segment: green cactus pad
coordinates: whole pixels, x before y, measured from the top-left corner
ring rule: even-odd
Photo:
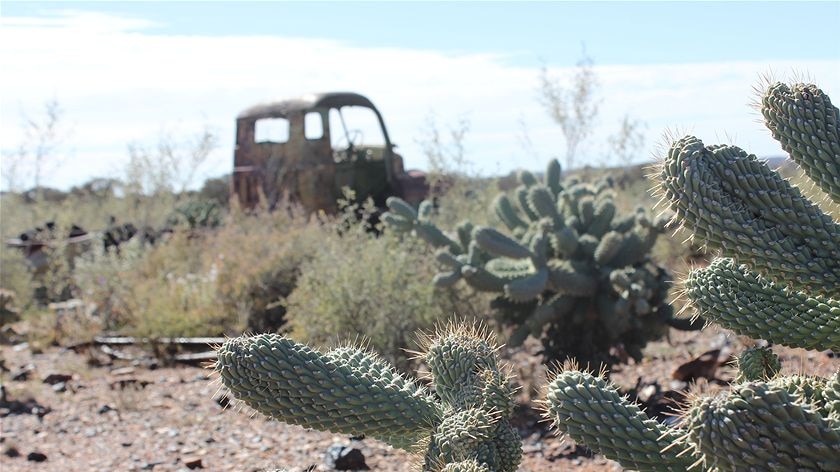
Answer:
[[[492,228],[488,227],[477,227],[474,231],[473,236],[474,240],[481,249],[494,256],[505,257],[516,259],[528,258],[532,256],[531,252],[528,248],[523,246],[516,241]]]
[[[416,220],[418,217],[417,211],[409,204],[403,200],[397,197],[389,197],[386,201],[386,205],[390,210],[390,211],[406,220],[411,221]]]
[[[520,183],[526,187],[530,187],[538,184],[538,181],[534,175],[529,171],[525,170],[521,170],[518,174],[518,178]]]
[[[512,231],[518,228],[523,228],[527,226],[527,224],[521,220],[515,211],[508,197],[504,194],[499,194],[495,199],[492,205],[498,218]]]
[[[500,257],[491,260],[485,265],[485,269],[498,277],[507,280],[511,280],[526,277],[535,272],[535,268],[530,259],[513,259]]]
[[[528,204],[532,212],[543,218],[549,218],[553,221],[560,221],[560,217],[557,211],[555,198],[547,187],[542,185],[535,185],[530,188],[528,194]]]
[[[716,398],[707,397],[696,400],[686,413],[687,442],[702,459],[707,468],[715,470],[748,471],[764,470],[775,471],[810,470],[817,471],[840,470],[840,429],[802,402],[801,398],[772,383],[752,382],[735,387],[731,392]]]
[[[678,433],[671,431],[663,425],[651,419],[634,404],[628,402],[618,392],[616,387],[604,378],[576,370],[565,370],[556,375],[547,388],[546,416],[553,421],[556,429],[596,452],[619,462],[625,467],[640,471],[686,471],[695,459],[677,455],[682,450],[671,446],[678,440]]]
[[[555,196],[562,192],[563,188],[561,181],[562,167],[557,159],[553,159],[549,161],[546,170],[546,184]]]
[[[840,351],[840,300],[818,296],[813,298],[805,293],[787,290],[767,281],[738,265],[731,259],[716,259],[709,267],[691,271],[685,282],[686,293],[691,302],[704,317],[739,334],[761,339],[792,347]]]
[[[511,300],[517,302],[523,302],[535,299],[545,290],[549,279],[549,272],[547,267],[541,267],[534,273],[526,277],[513,280],[504,285],[504,294]]]
[[[424,388],[403,377],[392,367],[370,354],[359,350],[343,348],[324,354],[277,334],[262,334],[254,336],[230,339],[219,348],[216,369],[223,383],[237,399],[265,415],[284,422],[319,430],[350,434],[366,434],[399,448],[412,449],[424,438],[428,437],[441,414],[439,407]]]
[[[712,248],[721,250],[723,255],[751,265],[756,271],[776,282],[786,284],[796,289],[831,295],[840,294],[840,226],[764,163],[735,146],[705,146],[699,139],[689,136],[676,141],[671,147],[662,168],[660,179],[664,197],[683,224],[699,239]]]
[[[536,221],[540,219],[539,215],[532,210],[528,201],[528,187],[523,185],[518,187],[515,191],[515,193],[519,206],[531,222]]]
[[[781,363],[778,357],[770,348],[761,346],[754,346],[743,351],[738,357],[738,365],[739,371],[737,380],[742,382],[745,381],[762,381],[770,379],[776,376],[781,369]]]
[[[829,97],[813,84],[795,84],[791,87],[783,83],[776,83],[769,87],[761,99],[761,109],[767,127],[775,138],[812,180],[836,202],[840,203],[840,110],[832,105]]]

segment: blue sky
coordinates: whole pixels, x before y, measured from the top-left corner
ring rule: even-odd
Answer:
[[[405,2],[380,3],[289,2],[285,3],[241,2],[234,7],[227,2],[134,2],[114,3],[92,2],[3,2],[3,16],[25,16],[45,13],[56,9],[100,12],[144,18],[159,24],[146,31],[152,34],[207,35],[268,35],[337,39],[354,46],[369,47],[385,46],[453,52],[503,53],[515,64],[527,64],[542,60],[556,65],[573,64],[577,60],[580,42],[585,41],[588,50],[600,63],[633,64],[781,59],[823,59],[840,57],[840,37],[837,30],[840,19],[840,2],[495,2],[439,3]]]
[[[378,105],[409,166],[425,167],[420,144],[430,115],[444,128],[464,118],[471,123],[465,144],[468,156],[482,173],[505,172],[517,167],[541,168],[548,157],[562,153],[562,137],[536,101],[539,68],[545,64],[559,80],[570,78],[583,44],[597,66],[602,104],[598,130],[584,149],[592,162],[610,162],[604,144],[625,113],[646,122],[646,145],[638,160],[650,160],[665,128],[689,129],[710,143],[733,135],[736,143],[761,156],[782,153],[757,123],[755,113],[746,106],[760,74],[772,71],[784,79],[794,71],[809,73],[828,93],[840,94],[840,2],[731,2],[387,3],[184,3],[3,2],[0,10],[0,146],[7,153],[19,144],[21,115],[35,115],[45,100],[54,98],[62,104],[69,135],[62,148],[65,165],[54,170],[48,183],[64,187],[99,174],[119,175],[129,142],[152,146],[160,133],[189,133],[206,124],[218,132],[221,142],[200,177],[223,173],[230,167],[234,115],[254,102],[314,91],[352,89],[366,94]],[[523,123],[533,147],[522,149]]]

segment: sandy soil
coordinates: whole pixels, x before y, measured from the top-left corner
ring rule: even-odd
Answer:
[[[310,431],[266,419],[248,410],[227,405],[225,396],[211,380],[209,370],[198,367],[163,367],[152,369],[122,361],[112,361],[98,354],[53,348],[43,353],[33,354],[26,345],[2,346],[2,383],[6,399],[0,412],[0,468],[5,472],[32,470],[54,471],[129,471],[134,470],[181,471],[194,469],[228,471],[256,471],[283,467],[291,471],[330,470],[323,461],[328,447],[338,443],[361,449],[371,470],[394,471],[412,470],[412,456],[371,439],[357,441],[338,435]],[[526,350],[504,354],[524,380],[515,422],[524,439],[524,458],[520,471],[620,471],[619,465],[555,437],[536,411],[527,405],[545,383],[544,368]],[[741,349],[739,339],[713,328],[699,333],[674,333],[671,340],[650,344],[643,362],[618,369],[611,376],[620,386],[654,405],[666,401],[665,391],[686,386],[670,377],[678,366],[711,349],[722,349],[722,357]],[[825,353],[778,349],[788,372],[804,371],[827,375],[840,368],[840,360]],[[731,368],[722,366],[715,373],[716,381],[700,380],[703,389],[725,388],[725,382],[733,377]],[[30,461],[32,452],[46,456],[43,462]],[[28,379],[12,380],[13,376],[29,370]],[[59,375],[44,383],[51,373],[72,376],[62,382]]]

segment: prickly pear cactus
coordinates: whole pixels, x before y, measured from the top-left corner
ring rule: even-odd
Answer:
[[[388,199],[389,212],[382,218],[395,231],[414,234],[438,249],[437,260],[447,269],[433,278],[436,286],[449,287],[462,280],[475,290],[499,293],[493,304],[498,321],[514,328],[507,345],[519,345],[530,335],[542,340],[544,358],[556,361],[571,357],[592,365],[611,365],[620,360],[609,352],[618,346],[638,360],[645,344],[667,333],[673,314],[666,298],[670,285],[667,271],[649,261],[649,253],[665,224],[665,220],[652,221],[642,209],[627,215],[617,215],[612,179],[605,179],[594,185],[572,181],[562,182],[560,164],[555,159],[549,163],[544,184],[528,171],[519,175],[521,184],[510,197],[503,192],[492,202],[492,210],[506,227],[504,233],[492,227],[476,227],[466,221],[456,228],[457,237],[450,237],[432,222],[433,207],[430,201],[423,202],[417,211],[399,198]]]
[[[793,347],[840,351],[840,231],[837,223],[761,161],[734,146],[705,146],[699,139],[689,136],[674,142],[659,172],[661,194],[681,223],[709,248],[719,250],[724,257],[691,272],[684,283],[686,296],[701,316],[737,333]],[[572,368],[560,371],[547,389],[546,411],[559,430],[623,465],[640,470],[686,470],[687,464],[711,471],[787,471],[791,470],[840,471],[840,372],[829,378],[779,375],[780,359],[767,347],[753,347],[740,355],[738,382],[729,391],[714,397],[689,398],[679,427],[667,429],[615,394],[615,388],[599,378]],[[816,85],[770,85],[760,102],[767,127],[811,179],[836,202],[840,188],[840,112]]]
[[[215,370],[236,399],[265,415],[283,422],[320,430],[355,435],[362,434],[379,439],[395,447],[411,451],[425,451],[423,471],[485,471],[514,472],[521,460],[521,439],[509,421],[514,406],[509,376],[499,363],[497,349],[487,333],[480,329],[450,326],[425,339],[423,357],[430,370],[430,379],[434,392],[398,373],[395,368],[369,352],[348,346],[322,353],[281,335],[267,334],[230,339],[219,348]]]

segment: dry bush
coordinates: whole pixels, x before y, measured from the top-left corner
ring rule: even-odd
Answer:
[[[415,333],[429,330],[454,317],[458,319],[481,318],[483,313],[474,311],[477,307],[486,306],[487,302],[477,300],[478,296],[459,290],[436,290],[429,281],[436,272],[434,258],[425,245],[411,238],[402,240],[388,232],[378,236],[359,223],[323,235],[317,255],[304,265],[297,287],[288,299],[289,328],[293,337],[316,345],[327,346],[334,344],[338,337],[363,341],[373,350],[404,371],[409,371],[411,356],[403,349],[417,349]]]
[[[119,253],[99,251],[85,256],[79,264],[76,276],[82,298],[99,308],[100,316],[109,328],[127,334],[142,336],[193,336],[236,334],[246,329],[253,331],[274,331],[282,324],[284,309],[282,302],[294,287],[302,262],[311,257],[317,247],[322,226],[299,212],[255,212],[248,215],[235,209],[227,217],[223,226],[214,230],[178,230],[169,238],[153,247],[142,247],[138,241],[123,246]]]
[[[288,211],[283,210],[246,215],[236,210],[232,211],[225,225],[208,239],[203,261],[205,267],[214,273],[218,301],[226,312],[236,314],[238,318],[237,324],[253,332],[275,331],[284,323],[285,307],[284,300],[292,293],[301,271],[301,265],[312,258],[319,250],[328,230],[324,224],[297,209]]]

